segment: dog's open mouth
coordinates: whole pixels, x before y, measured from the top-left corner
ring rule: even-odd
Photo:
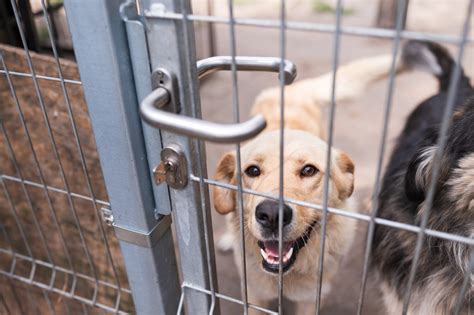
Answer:
[[[309,239],[311,232],[317,222],[315,220],[302,235],[297,239],[293,241],[283,242],[282,247],[282,271],[284,272],[288,271],[291,267],[295,263],[298,252],[305,246]],[[279,273],[279,251],[278,240],[266,240],[262,241],[258,241],[262,258],[262,265],[265,270],[269,272],[275,273]]]

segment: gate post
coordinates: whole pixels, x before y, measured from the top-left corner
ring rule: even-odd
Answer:
[[[85,1],[81,0],[66,0],[65,6],[72,38],[93,128],[113,214],[115,232],[119,239],[137,314],[176,314],[181,293],[170,226],[170,216],[159,216],[155,218],[155,208],[158,204],[163,213],[169,212],[170,204],[167,190],[153,191],[141,121],[138,112],[138,102],[132,66],[125,27],[120,15],[120,6],[123,0],[112,1],[104,0]]]
[[[186,187],[180,190],[170,189],[172,208],[173,221],[176,228],[176,238],[180,255],[180,266],[182,273],[186,304],[192,314],[219,314],[219,303],[214,294],[217,290],[217,278],[216,274],[210,206],[208,187],[190,180]],[[155,12],[182,13],[192,13],[190,0],[141,0],[140,5],[141,15],[145,17],[147,29],[148,52],[152,69],[162,68],[175,75],[178,85],[180,114],[200,118],[201,114],[198,79],[196,69],[194,30],[192,22],[184,19],[163,19],[152,16]],[[162,131],[163,145],[177,144],[183,149],[188,161],[188,173],[200,177],[207,177],[206,160],[204,146],[197,141],[171,132]],[[198,291],[187,288],[187,284],[211,291],[211,296]]]

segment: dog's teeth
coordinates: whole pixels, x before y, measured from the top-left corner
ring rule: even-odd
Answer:
[[[264,249],[259,250],[261,251],[261,254],[264,259],[268,261],[269,257],[269,256],[265,251]]]
[[[290,249],[283,258],[283,262],[285,262],[285,263],[291,258],[293,251],[293,247],[290,248]]]
[[[267,263],[274,265],[278,265],[279,263],[279,257],[276,257],[268,254],[264,249],[260,249],[260,253]],[[291,257],[293,253],[293,248],[292,246],[284,256],[283,255],[282,263],[287,263]]]

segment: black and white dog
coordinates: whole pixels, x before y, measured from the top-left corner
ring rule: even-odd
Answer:
[[[379,217],[419,226],[424,209],[442,117],[445,109],[451,73],[456,64],[446,49],[433,42],[408,41],[404,47],[402,57],[406,65],[426,70],[436,76],[439,82],[439,90],[437,94],[424,101],[411,113],[401,134],[387,167],[379,197]],[[428,228],[467,237],[474,237],[474,90],[468,78],[462,71],[456,94],[455,106],[447,137],[447,143],[442,153],[440,175],[437,181],[434,200],[429,219]],[[408,314],[454,314],[458,303],[461,303],[461,315],[474,309],[474,280],[469,262],[469,255],[474,249],[464,244],[433,237],[426,236],[424,242],[412,290]],[[389,314],[401,314],[411,266],[415,255],[416,233],[378,225],[375,231],[372,260],[373,266],[379,273],[386,306]],[[464,295],[460,297],[463,280],[470,274],[470,281]]]

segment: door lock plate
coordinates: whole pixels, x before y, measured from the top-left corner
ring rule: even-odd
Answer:
[[[180,146],[176,144],[170,144],[161,151],[161,163],[153,169],[154,180],[157,186],[165,182],[172,188],[177,189],[183,189],[187,184],[188,180],[188,176],[186,158],[184,153]]]
[[[176,78],[172,73],[163,68],[158,68],[153,71],[151,77],[152,85],[152,89],[155,90],[159,88],[165,89],[168,94],[168,97],[167,101],[162,103],[159,101],[155,102],[155,107],[167,111],[174,113],[180,113],[180,107],[178,89]]]

